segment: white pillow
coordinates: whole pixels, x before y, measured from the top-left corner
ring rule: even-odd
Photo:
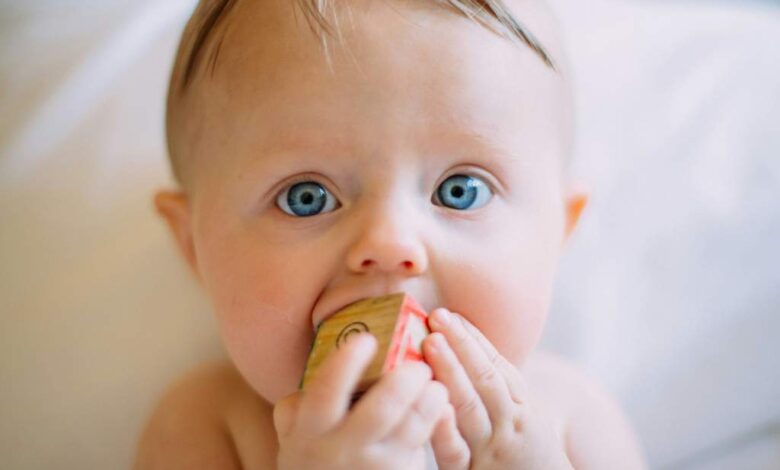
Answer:
[[[593,201],[564,263],[546,344],[580,361],[617,393],[639,431],[654,467],[685,468],[702,465],[767,437],[775,443],[780,415],[780,376],[778,370],[780,319],[780,106],[780,9],[767,3],[636,3],[561,0],[556,3],[569,40],[579,104],[579,143],[576,171],[592,185]],[[735,468],[780,468],[780,451],[759,462],[746,460]]]

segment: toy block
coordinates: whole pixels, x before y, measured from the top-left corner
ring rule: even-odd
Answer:
[[[423,361],[422,348],[422,341],[430,332],[427,322],[428,315],[410,295],[398,293],[386,296],[366,299],[351,304],[324,321],[318,326],[315,338],[301,383],[301,389],[305,388],[329,353],[346,343],[351,335],[363,332],[371,333],[376,337],[378,345],[374,358],[364,372],[355,391],[355,400],[380,378],[382,374],[392,370],[404,361]]]

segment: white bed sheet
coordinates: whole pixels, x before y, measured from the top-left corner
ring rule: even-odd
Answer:
[[[777,8],[759,3],[673,3],[555,0],[569,39],[579,106],[579,142],[575,170],[593,187],[593,202],[563,264],[545,345],[581,363],[618,396],[638,429],[653,467],[711,469],[780,468],[778,425],[780,413],[777,334],[780,330],[780,183],[780,15]],[[203,359],[221,355],[206,300],[186,272],[151,207],[150,193],[168,182],[163,135],[163,98],[172,55],[191,0],[0,2],[0,404],[0,453],[9,469],[129,467],[137,432],[157,396],[170,379]]]

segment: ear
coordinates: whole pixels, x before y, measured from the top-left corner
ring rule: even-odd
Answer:
[[[191,210],[190,212],[189,201],[185,193],[181,191],[159,191],[154,198],[154,203],[158,213],[164,218],[181,252],[188,264],[194,274],[198,277],[199,274],[193,240]]]
[[[566,189],[564,198],[565,220],[564,239],[564,243],[568,241],[577,226],[583,211],[587,205],[589,200],[589,191],[581,185],[571,184]]]

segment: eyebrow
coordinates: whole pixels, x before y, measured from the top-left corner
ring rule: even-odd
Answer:
[[[213,3],[204,20],[200,27],[194,43],[186,62],[185,70],[181,85],[182,89],[186,88],[192,79],[195,69],[199,62],[202,55],[201,53],[211,32],[221,23],[239,0],[220,0]],[[212,74],[216,65],[224,38],[224,36],[217,44],[212,54],[211,61],[211,66]]]
[[[276,131],[273,136],[257,144],[256,148],[266,155],[278,155],[283,154],[289,156],[299,154],[303,155],[307,154],[320,155],[323,148],[327,148],[330,154],[347,154],[355,152],[355,146],[350,142],[348,137],[344,137],[334,132],[308,133]],[[515,160],[519,157],[511,153],[492,136],[478,129],[462,127],[447,121],[442,121],[439,128],[418,141],[417,145],[423,149],[440,148],[454,149],[453,151],[463,151],[470,154],[474,152],[478,155],[486,155],[495,154]],[[442,155],[450,154],[447,149]],[[445,143],[445,147],[441,147],[441,143]]]

